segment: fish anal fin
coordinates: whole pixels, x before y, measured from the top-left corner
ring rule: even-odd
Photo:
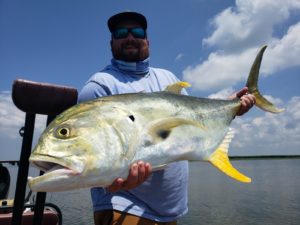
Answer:
[[[251,182],[251,178],[248,177],[241,173],[236,169],[233,167],[229,160],[227,153],[221,148],[217,148],[217,150],[212,154],[211,155],[208,160],[209,162],[221,171],[227,175],[237,180],[238,181],[246,183],[250,183]]]
[[[185,82],[179,81],[181,82],[177,82],[171,85],[167,86],[165,90],[164,91],[170,92],[176,94],[181,94],[182,89],[188,87],[192,86],[187,82]]]
[[[227,175],[241,182],[243,182],[247,183],[251,182],[251,178],[248,177],[239,172],[238,170],[233,167],[229,160],[228,155],[228,151],[229,145],[234,136],[234,130],[230,127],[222,142],[216,150],[209,156],[208,161],[213,165],[219,169],[221,171]]]

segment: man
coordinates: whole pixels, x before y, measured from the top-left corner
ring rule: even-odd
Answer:
[[[92,188],[91,192],[94,210],[94,216],[95,224],[165,224],[176,224],[176,220],[187,212],[188,163],[185,161],[170,163],[164,170],[156,171],[151,173],[151,165],[146,162],[138,162],[133,164],[130,169],[129,174],[126,180],[119,178],[114,181],[113,184],[106,188]],[[108,27],[111,33],[111,40],[110,44],[113,57],[111,64],[91,77],[83,88],[79,95],[79,102],[85,101],[107,95],[138,92],[149,92],[162,91],[165,87],[178,81],[174,74],[166,70],[157,68],[149,67],[149,42],[147,36],[147,20],[143,15],[133,12],[124,12],[112,16],[108,21]],[[244,88],[233,97],[240,97],[242,105],[238,115],[241,115],[249,110],[255,102],[254,96],[250,95],[246,95],[248,88]]]

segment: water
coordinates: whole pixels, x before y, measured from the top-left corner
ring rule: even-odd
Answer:
[[[296,225],[300,224],[300,159],[285,159],[281,160],[249,160],[233,161],[232,164],[242,172],[252,178],[252,183],[248,184],[239,183],[229,178],[218,171],[208,163],[200,162],[196,162],[190,163],[190,175],[189,210],[188,214],[179,220],[179,225],[203,224],[218,225],[235,225],[239,224],[248,225]],[[89,191],[88,189],[76,191],[48,194],[47,200],[58,205],[63,213],[63,225],[86,225],[93,224],[93,216]]]
[[[185,217],[180,220],[180,225],[197,224],[216,224],[229,225],[241,224],[245,225],[249,224],[280,225],[292,225],[300,224],[300,159],[292,159],[290,160],[263,160],[233,161],[232,164],[241,171],[252,178],[252,183],[248,184],[244,184],[233,181],[220,173],[216,173],[214,168],[208,164],[200,163],[190,163],[190,182],[189,205],[189,212]]]

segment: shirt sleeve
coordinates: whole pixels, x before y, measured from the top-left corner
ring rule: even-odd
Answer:
[[[93,81],[90,81],[86,83],[86,84],[82,89],[79,94],[78,99],[78,103],[79,103],[97,98],[109,95],[111,95],[110,89],[105,86]]]

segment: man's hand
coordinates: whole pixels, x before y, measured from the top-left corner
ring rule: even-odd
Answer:
[[[127,179],[125,180],[121,178],[117,178],[111,185],[106,188],[108,192],[116,192],[122,190],[127,190],[132,189],[138,186],[148,179],[151,174],[151,166],[149,163],[145,163],[142,161],[140,161],[137,163],[132,164]]]
[[[247,112],[252,108],[256,101],[256,99],[254,95],[248,93],[248,89],[249,88],[245,87],[230,97],[230,99],[239,98],[241,103],[241,105],[240,109],[237,113],[237,114],[235,115],[240,116]]]

